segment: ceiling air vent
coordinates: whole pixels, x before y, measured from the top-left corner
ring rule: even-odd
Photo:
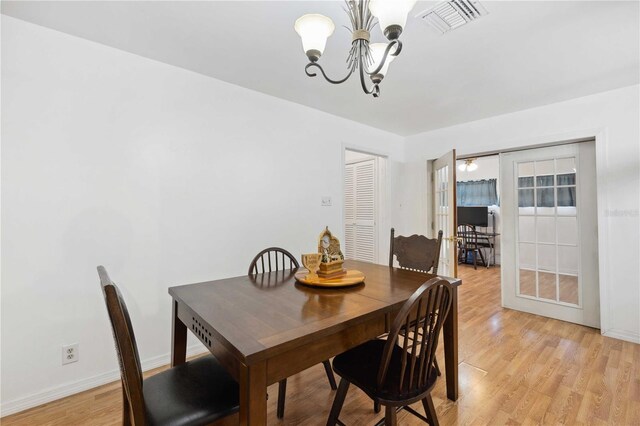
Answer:
[[[470,0],[452,0],[439,3],[432,8],[419,14],[418,17],[424,21],[431,27],[436,30],[441,35],[489,13],[478,1]]]

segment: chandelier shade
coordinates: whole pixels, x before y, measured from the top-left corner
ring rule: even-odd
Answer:
[[[395,56],[390,55],[381,67],[380,66],[383,60],[385,52],[389,44],[386,43],[373,43],[369,45],[373,62],[370,68],[372,71],[380,67],[380,69],[377,74],[383,77],[386,75],[390,64],[395,58]]]
[[[407,17],[409,13],[416,3],[416,0],[371,0],[369,6],[371,13],[378,19],[380,28],[389,40],[397,39],[406,25]]]
[[[313,61],[317,61],[324,51],[328,37],[334,33],[335,26],[332,20],[325,16],[318,14],[306,14],[296,20],[294,27],[301,38],[304,52]]]

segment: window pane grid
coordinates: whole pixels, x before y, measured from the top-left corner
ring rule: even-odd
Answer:
[[[438,230],[442,230],[443,234],[439,264],[442,266],[438,269],[445,275],[449,273],[449,263],[447,260],[447,254],[450,248],[450,242],[444,238],[450,236],[449,221],[450,210],[449,206],[448,175],[449,171],[447,166],[445,166],[435,171],[435,197],[437,205],[435,211]]]

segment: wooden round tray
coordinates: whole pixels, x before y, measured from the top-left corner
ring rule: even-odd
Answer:
[[[361,271],[355,270],[347,270],[346,274],[339,277],[327,279],[316,276],[314,279],[308,280],[307,277],[308,273],[306,270],[301,272],[296,273],[295,277],[297,281],[303,284],[316,287],[341,287],[354,286],[364,282],[365,276]]]

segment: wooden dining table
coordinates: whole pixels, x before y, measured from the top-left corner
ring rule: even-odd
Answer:
[[[172,328],[172,366],[186,362],[187,329],[197,337],[239,383],[240,393],[240,410],[239,419],[241,425],[265,425],[267,417],[267,386],[293,375],[384,333],[400,308],[413,292],[434,275],[358,261],[346,260],[345,268],[358,270],[364,273],[366,282],[352,287],[336,288],[316,288],[297,283],[294,276],[296,269],[236,277],[168,288],[173,301]],[[447,397],[455,402],[458,396],[458,358],[457,287],[462,283],[459,279],[443,277],[454,286],[452,306],[444,323],[443,335]]]

